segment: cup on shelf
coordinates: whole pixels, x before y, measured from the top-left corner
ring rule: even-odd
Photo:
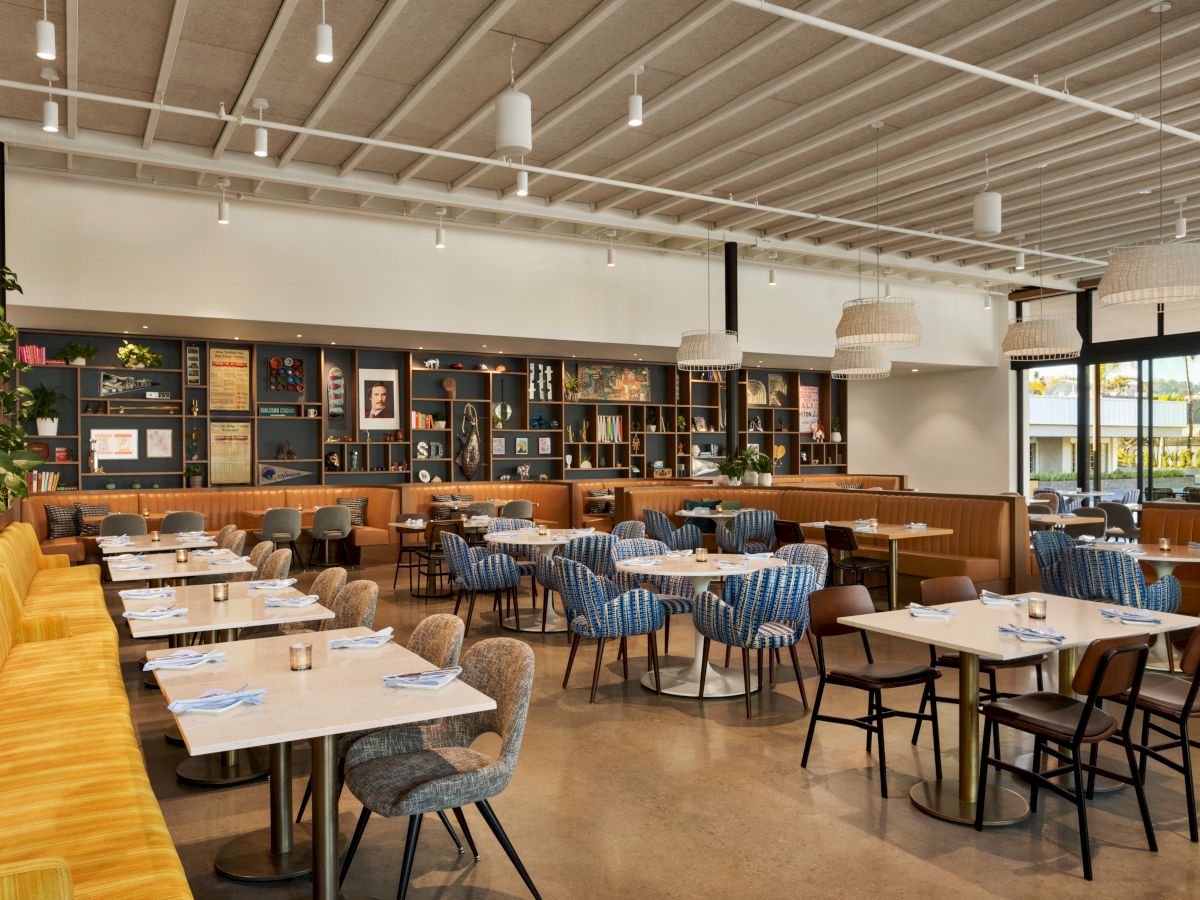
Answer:
[[[228,589],[228,583],[218,583],[213,585],[212,599],[217,602],[222,602],[227,601],[229,596]]]
[[[289,663],[291,671],[306,671],[312,668],[312,643],[294,643],[289,646]]]
[[[1031,619],[1045,619],[1047,616],[1047,599],[1043,597],[1030,596],[1027,603],[1028,614]]]

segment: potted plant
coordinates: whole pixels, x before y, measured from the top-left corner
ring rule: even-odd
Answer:
[[[578,468],[583,469],[591,469],[592,465],[589,452],[587,448],[583,448],[581,451],[581,459]]]
[[[564,375],[563,386],[565,394],[565,399],[570,402],[577,400],[580,386],[578,376],[568,373]]]
[[[23,414],[24,419],[35,419],[38,436],[53,436],[57,434],[59,419],[57,409],[57,403],[68,398],[56,387],[48,387],[43,384],[39,385],[31,391],[31,401]]]
[[[840,432],[840,425],[838,420],[834,418],[831,424],[832,425],[830,437],[830,441],[834,443],[840,443],[842,440],[842,436]]]
[[[45,461],[26,450],[26,430],[16,421],[32,401],[32,393],[27,386],[15,386],[16,372],[30,370],[30,365],[18,361],[15,350],[18,334],[16,328],[7,322],[4,314],[0,311],[0,512],[10,508],[14,499],[29,496],[27,474]],[[6,267],[0,267],[0,284],[5,292],[13,291],[23,293],[15,273]]]
[[[136,369],[145,368],[156,368],[161,366],[163,362],[163,357],[144,345],[135,344],[124,339],[122,346],[117,350],[117,355],[123,366]]]
[[[766,454],[755,448],[748,448],[742,456],[747,468],[746,475],[753,473],[758,486],[767,487],[773,485],[772,460]]]
[[[682,415],[678,415],[676,421],[677,432],[683,433],[688,431],[688,424],[686,418]]]
[[[61,349],[56,358],[74,366],[85,366],[97,354],[98,350],[93,344],[69,342]]]
[[[741,455],[734,454],[717,464],[722,479],[720,483],[732,486],[740,486],[742,477],[746,470],[746,464]]]
[[[197,466],[187,466],[184,473],[187,477],[187,484],[189,488],[198,488],[203,487],[203,472],[201,468]]]

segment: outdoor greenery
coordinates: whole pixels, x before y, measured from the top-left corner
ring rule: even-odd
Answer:
[[[1030,474],[1029,479],[1044,482],[1066,481],[1073,482],[1077,481],[1077,472],[1035,472]],[[1136,470],[1118,469],[1101,473],[1101,482],[1117,480],[1135,480],[1137,476]],[[1155,468],[1153,474],[1155,479],[1188,477],[1192,474],[1176,468]]]
[[[16,422],[33,401],[32,392],[26,386],[14,386],[16,373],[31,368],[28,364],[18,362],[16,354],[17,329],[6,321],[6,316],[0,313],[0,511],[7,510],[14,500],[29,495],[25,475],[44,461],[26,450],[26,431]],[[23,293],[15,272],[3,266],[0,270],[0,282],[5,292],[13,291]]]

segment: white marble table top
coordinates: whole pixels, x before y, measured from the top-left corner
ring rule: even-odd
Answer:
[[[144,561],[151,564],[152,568],[128,569],[118,568],[119,563],[109,563],[110,574],[112,582],[121,583],[166,579],[182,579],[210,575],[227,575],[253,573],[256,567],[247,561],[231,564],[210,565],[210,560],[219,557],[191,555],[188,563],[177,563],[173,554],[155,554],[146,557]]]
[[[1193,549],[1184,544],[1173,544],[1170,550],[1166,551],[1160,550],[1156,543],[1126,543],[1097,541],[1092,544],[1096,549],[1117,552],[1129,553],[1135,559],[1152,563],[1159,562],[1184,563],[1200,563],[1200,549]],[[1140,553],[1133,553],[1129,551],[1145,551]]]
[[[159,606],[172,605],[189,610],[186,615],[159,619],[126,619],[132,636],[136,638],[153,638],[179,634],[267,625],[312,622],[335,618],[333,611],[317,603],[302,607],[281,607],[267,606],[265,600],[271,597],[295,598],[303,595],[294,588],[274,589],[252,589],[248,582],[230,582],[228,586],[229,600],[217,602],[212,599],[214,585],[193,585],[176,587],[174,597],[134,598],[120,598],[125,611],[143,611]]]
[[[211,537],[182,540],[175,534],[163,534],[158,542],[152,541],[149,535],[130,535],[128,542],[120,544],[98,543],[100,551],[104,556],[133,552],[149,553],[172,552],[181,548],[190,549],[215,547],[217,542]]]
[[[744,575],[772,566],[786,565],[785,561],[776,557],[762,558],[748,558],[738,554],[722,554],[710,553],[706,562],[696,561],[694,554],[689,556],[674,556],[666,555],[654,558],[663,560],[660,565],[637,565],[628,560],[618,561],[615,568],[620,571],[651,576],[681,576],[710,579],[738,575]],[[718,562],[737,564],[740,569],[731,569],[719,567]]]
[[[579,529],[548,529],[546,534],[542,535],[534,528],[489,533],[485,535],[485,540],[492,543],[535,546],[544,545],[563,545],[576,538],[590,536],[598,532]]]

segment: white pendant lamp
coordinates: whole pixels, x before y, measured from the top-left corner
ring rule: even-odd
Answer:
[[[835,352],[831,368],[831,375],[834,379],[848,381],[876,380],[890,377],[891,363],[883,349],[877,345],[869,346],[838,348]]]
[[[55,24],[48,19],[48,1],[44,0],[43,5],[43,16],[36,24],[35,36],[36,40],[36,55],[39,59],[48,60],[56,60],[56,47]]]
[[[531,97],[515,88],[515,58],[516,40],[514,36],[510,53],[510,87],[499,95],[494,103],[496,152],[498,156],[514,158],[524,156],[532,152],[532,118]]]
[[[643,99],[638,90],[638,77],[644,70],[644,65],[638,65],[633,69],[634,89],[628,100],[628,117],[627,122],[630,127],[640,127],[643,123]]]
[[[230,222],[230,204],[226,201],[225,192],[230,183],[228,179],[222,179],[216,183],[220,190],[220,198],[218,204],[218,213],[217,222],[221,225],[228,225]]]
[[[990,169],[987,156],[985,153],[985,183],[983,191],[975,196],[973,203],[973,233],[978,238],[994,237],[1002,232],[1002,198],[1000,193],[988,190],[990,183]]]
[[[528,172],[520,169],[517,173],[517,178],[516,195],[522,197],[527,197],[529,193],[528,178]]]
[[[435,231],[435,249],[445,249],[446,245],[446,235],[443,223],[447,209],[438,207],[434,212],[438,217],[438,224]]]
[[[737,332],[725,330],[713,330],[711,323],[711,240],[706,240],[706,277],[708,328],[703,330],[685,331],[681,337],[681,343],[676,354],[676,367],[683,371],[732,371],[740,368],[742,364],[742,352],[739,344]]]
[[[254,149],[253,153],[257,157],[264,158],[269,155],[269,137],[267,129],[261,125],[255,127]],[[250,104],[258,111],[260,123],[263,118],[264,111],[268,108],[269,104],[265,98],[254,98]]]
[[[1014,265],[1014,271],[1025,271],[1026,265],[1025,253],[1023,249],[1019,249],[1015,254]],[[1026,235],[1022,234],[1017,236],[1018,247],[1023,248],[1023,241]]]
[[[42,128],[44,132],[55,133],[59,132],[59,106],[52,94],[42,103]],[[59,74],[57,70],[52,67],[43,67],[40,73],[42,78],[47,81],[48,86],[52,87],[54,82],[58,80]]]
[[[776,270],[773,262],[777,259],[777,254],[774,250],[767,254],[768,259],[771,260],[771,265],[768,272],[768,286],[773,287],[777,285]]]
[[[315,60],[322,63],[331,63],[333,59],[333,33],[332,28],[326,21],[325,0],[321,1],[321,22],[316,26],[315,41]]]
[[[1175,239],[1181,240],[1187,237],[1188,225],[1186,217],[1184,214],[1184,208],[1187,198],[1182,197],[1175,200],[1178,206],[1177,217],[1175,223]]]
[[[607,259],[606,266],[613,269],[616,265],[616,258],[614,242],[616,234],[615,230],[609,229],[605,235],[609,239],[610,243],[607,253]]]

